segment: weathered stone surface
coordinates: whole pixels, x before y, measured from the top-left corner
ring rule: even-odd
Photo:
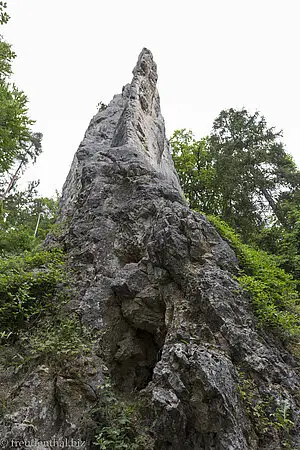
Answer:
[[[2,405],[0,420],[0,426],[1,448],[9,449],[14,448],[38,448],[42,450],[50,448],[49,442],[52,442],[52,447],[59,446],[53,444],[55,441],[60,443],[77,439],[83,443],[83,448],[89,448],[89,442],[93,439],[94,427],[86,413],[97,403],[97,386],[103,383],[104,378],[102,365],[99,359],[86,358],[85,361],[80,361],[71,368],[63,367],[59,370],[47,365],[39,365],[31,366],[28,371],[19,373],[2,372],[0,389]],[[3,394],[7,394],[4,402]],[[38,443],[45,441],[44,445]],[[64,448],[74,448],[69,446]]]
[[[277,434],[266,434],[265,440],[259,440],[238,391],[239,370],[251,374],[262,396],[271,395],[279,403],[287,400],[297,429],[299,407],[296,403],[299,384],[294,359],[270,337],[258,331],[249,300],[243,293],[234,278],[237,268],[237,259],[233,252],[204,217],[190,210],[185,203],[173,165],[165,133],[156,86],[157,74],[151,53],[144,48],[134,70],[132,83],[124,87],[121,95],[116,95],[108,106],[94,117],[74,158],[62,195],[60,217],[64,232],[60,239],[66,248],[77,285],[77,294],[68,306],[80,315],[82,323],[101,337],[94,350],[99,357],[96,379],[101,383],[103,360],[120,390],[128,392],[142,391],[156,412],[152,426],[156,449],[234,450],[281,449]],[[19,426],[24,408],[30,409],[36,437],[52,436],[88,439],[88,427],[79,420],[93,403],[88,393],[80,393],[78,400],[74,401],[74,380],[58,379],[55,385],[63,394],[64,415],[54,411],[54,406],[47,406],[53,397],[53,382],[43,381],[45,388],[40,387],[40,378],[30,387],[23,386],[31,400],[25,401],[21,393],[15,394],[19,405],[14,417]],[[42,406],[31,406],[37,389],[41,392]],[[47,408],[47,424],[39,421],[43,407]],[[7,424],[4,436],[13,435],[12,426]],[[292,438],[299,445],[300,437],[295,431]]]

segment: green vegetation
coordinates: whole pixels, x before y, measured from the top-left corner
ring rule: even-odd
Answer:
[[[63,370],[65,372],[73,370],[79,357],[89,356],[91,351],[91,339],[88,333],[81,325],[76,316],[70,318],[59,310],[53,315],[49,315],[42,320],[34,327],[19,334],[18,347],[22,349],[22,352],[18,352],[14,357],[13,365],[16,372],[24,368],[33,361],[37,360],[41,363],[45,364],[55,371]]]
[[[18,190],[18,181],[28,165],[35,162],[37,157],[42,151],[41,143],[42,137],[41,133],[33,132],[31,128],[34,122],[28,115],[28,100],[25,94],[9,81],[12,74],[12,64],[16,56],[9,44],[0,35],[0,255],[14,254],[33,249],[37,242],[41,242],[53,222],[57,201],[55,200],[37,197],[36,188],[39,182],[31,182],[26,190]],[[5,24],[9,19],[6,10],[6,3],[0,1],[0,24]]]
[[[244,373],[240,371],[238,374],[239,376],[238,391],[240,396],[244,402],[246,411],[252,423],[257,434],[261,440],[268,439],[268,433],[272,432],[276,434],[283,448],[292,450],[290,442],[290,433],[295,425],[291,417],[291,409],[287,399],[277,398],[269,395],[261,395],[255,381]]]
[[[175,166],[186,198],[191,208],[198,208],[209,213],[214,213],[217,206],[217,198],[215,190],[215,178],[216,174],[208,144],[208,139],[206,138],[196,141],[191,131],[181,130],[176,130],[170,140],[172,147],[172,154]]]
[[[42,135],[31,130],[33,123],[28,114],[28,101],[26,95],[9,81],[12,74],[12,63],[16,56],[11,47],[1,36],[0,41],[0,222],[0,334],[2,342],[8,339],[16,339],[22,330],[28,329],[46,313],[54,313],[60,301],[61,291],[61,286],[66,283],[66,275],[64,267],[64,255],[60,249],[44,249],[39,246],[49,231],[54,221],[57,205],[57,199],[38,198],[36,190],[37,182],[31,182],[26,190],[18,190],[18,180],[30,162],[34,163],[41,150],[41,141]],[[5,24],[9,19],[6,9],[6,3],[0,1],[0,24]]]
[[[54,249],[52,250],[36,250],[29,252],[25,252],[19,256],[12,256],[0,259],[0,331],[3,336],[18,332],[22,328],[27,327],[45,311],[53,311],[56,307],[53,300],[57,292],[58,286],[65,282],[66,278],[64,268],[64,256],[60,250]]]
[[[261,323],[266,326],[278,331],[283,339],[287,339],[299,337],[300,333],[299,300],[299,295],[297,291],[297,285],[291,276],[279,267],[277,259],[273,256],[243,243],[238,235],[223,221],[219,217],[209,216],[209,220],[213,223],[223,238],[228,241],[235,251],[238,257],[240,265],[240,271],[238,280],[242,287],[250,293],[256,313]]]
[[[41,152],[41,143],[42,135],[39,133],[35,133],[30,129],[34,122],[28,115],[28,100],[24,92],[18,89],[10,80],[12,73],[12,63],[16,56],[9,44],[0,37],[0,189],[0,197],[2,204],[7,196],[13,189],[19,177],[30,162],[34,162],[36,158]],[[5,10],[6,3],[0,2],[0,22],[3,26],[10,19]]]
[[[288,223],[287,227],[272,225],[274,226],[262,229],[253,240],[255,246],[275,255],[280,266],[286,271],[292,275],[297,282],[298,286],[297,288],[300,295],[300,198],[295,197],[293,202],[285,202],[284,206],[286,210],[286,219]]]
[[[65,256],[61,249],[57,248],[45,249],[38,247],[33,250],[16,255],[11,255],[0,258],[0,343],[1,355],[0,362],[4,367],[11,366],[16,372],[27,367],[35,360],[48,365],[53,370],[71,370],[76,360],[80,357],[89,356],[91,349],[91,337],[87,331],[82,325],[77,315],[69,315],[67,306],[72,290],[68,274],[65,265]]]
[[[285,151],[283,144],[280,140],[282,134],[267,126],[265,118],[258,113],[251,114],[244,109],[240,110],[229,109],[222,111],[214,122],[211,135],[198,141],[194,137],[191,131],[181,130],[176,130],[170,140],[172,146],[175,165],[185,194],[192,208],[197,208],[206,213],[219,216],[241,234],[242,238],[248,241],[260,232],[262,228],[271,224],[287,228],[289,224],[286,215],[288,205],[297,204],[296,200],[300,187],[300,173],[292,159]]]
[[[144,426],[141,420],[141,415],[140,411],[142,407],[142,402],[135,402],[124,400],[119,400],[108,378],[105,384],[100,387],[100,404],[96,411],[94,411],[95,416],[98,416],[97,420],[101,424],[97,433],[95,444],[103,450],[119,450],[123,449],[138,450],[149,450],[154,447],[151,437],[147,432],[147,427]]]
[[[30,346],[32,350],[32,354],[41,354],[46,357],[47,360],[55,360],[63,357],[65,361],[68,357],[72,357],[80,354],[89,352],[90,348],[87,344],[88,340],[86,339],[87,335],[85,331],[80,324],[77,318],[67,318],[59,315],[55,317],[55,321],[48,320],[41,326],[36,334],[30,337]]]
[[[0,222],[0,256],[5,256],[21,254],[25,251],[29,251],[35,249],[39,243],[43,242],[47,234],[53,226],[55,219],[58,202],[58,200],[37,196],[33,185],[27,191],[17,192],[13,195],[7,197],[5,204],[5,221]]]

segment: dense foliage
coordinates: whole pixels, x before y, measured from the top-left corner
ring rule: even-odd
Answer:
[[[294,203],[286,203],[285,208],[286,219],[288,223],[287,228],[276,224],[270,227],[263,227],[260,231],[253,239],[253,243],[260,248],[275,255],[280,266],[289,273],[293,275],[294,279],[298,282],[298,291],[300,295],[300,201],[295,199]]]
[[[46,235],[54,223],[58,202],[57,198],[38,197],[35,189],[35,185],[31,184],[26,191],[17,191],[7,197],[5,203],[4,219],[1,224],[0,231],[0,255],[4,255],[19,254],[26,250],[30,250],[34,248],[45,239]]]
[[[151,437],[148,433],[147,427],[142,420],[141,410],[143,406],[142,402],[118,398],[109,379],[106,379],[106,382],[100,388],[100,400],[99,404],[93,413],[95,419],[99,424],[99,429],[95,439],[95,445],[100,447],[103,450],[119,450],[123,449],[134,450],[146,450],[153,448],[153,441]]]
[[[218,199],[215,182],[216,172],[213,163],[212,156],[209,150],[208,139],[206,138],[196,141],[191,131],[183,130],[176,130],[170,140],[172,147],[172,154],[176,169],[180,179],[181,185],[191,208],[198,208],[207,213],[215,214],[218,207]]]
[[[31,127],[34,122],[30,118],[28,114],[28,100],[24,92],[18,89],[10,80],[12,73],[12,63],[16,56],[11,47],[0,35],[0,197],[2,202],[13,188],[20,175],[30,161],[34,161],[41,151],[41,134],[32,132]],[[5,24],[9,18],[5,10],[7,4],[0,2],[0,23]]]
[[[36,158],[41,152],[41,133],[34,133],[31,128],[34,122],[28,115],[28,100],[24,92],[18,89],[10,80],[12,73],[12,63],[16,56],[9,44],[0,35],[0,252],[9,250],[10,244],[14,247],[12,251],[23,241],[23,248],[28,250],[30,237],[34,235],[33,225],[29,226],[29,222],[37,221],[36,211],[39,205],[46,202],[42,199],[33,199],[35,192],[35,185],[31,183],[27,190],[21,192],[17,188],[17,182],[29,163],[35,162]],[[0,23],[5,24],[9,18],[5,10],[6,6],[5,2],[0,2]],[[21,226],[20,233],[15,230]]]
[[[257,112],[251,115],[245,109],[239,110],[230,109],[222,111],[214,123],[211,135],[198,142],[190,131],[182,130],[175,131],[171,139],[174,161],[186,196],[191,207],[200,209],[206,213],[218,215],[230,225],[240,232],[245,239],[250,239],[264,227],[273,224],[286,228],[290,225],[286,215],[287,203],[294,203],[300,188],[300,173],[292,159],[286,152],[280,139],[281,133],[269,128],[264,117]]]
[[[45,310],[54,310],[55,306],[53,300],[58,288],[65,280],[65,274],[63,269],[64,259],[62,252],[56,249],[50,250],[38,250],[23,253],[21,256],[12,256],[0,259],[0,331],[2,337],[7,336],[31,324],[33,320],[37,319]]]
[[[209,216],[210,221],[213,223],[223,238],[228,241],[235,251],[239,259],[240,269],[238,279],[241,286],[250,293],[256,313],[262,325],[280,333],[280,336],[284,339],[296,338],[300,336],[300,318],[299,314],[300,310],[299,295],[297,291],[297,285],[293,277],[279,267],[278,262],[274,256],[245,244],[241,240],[237,234],[223,221],[219,217]]]

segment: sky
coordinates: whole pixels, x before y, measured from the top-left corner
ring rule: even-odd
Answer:
[[[158,66],[158,86],[168,137],[176,129],[183,128],[192,129],[197,139],[209,134],[214,120],[223,108],[245,108],[252,112],[259,110],[266,118],[268,125],[283,130],[283,138],[286,148],[300,166],[299,130],[300,80],[299,48],[300,38],[299,16],[300,0],[125,0],[7,0],[10,22],[0,30],[5,39],[12,44],[17,56],[14,66],[14,82],[28,95],[30,115],[36,121],[35,130],[43,133],[43,152],[36,164],[25,173],[25,180],[40,179],[40,194],[50,196],[61,189],[73,158],[92,116],[96,114],[98,102],[108,103],[114,95],[121,92],[122,86],[131,81],[133,68],[143,46],[150,49]]]

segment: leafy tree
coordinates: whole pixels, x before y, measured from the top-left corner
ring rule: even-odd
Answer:
[[[32,132],[31,127],[34,122],[28,116],[28,101],[26,95],[15,86],[10,80],[12,73],[12,62],[16,56],[9,44],[0,36],[0,214],[0,255],[19,253],[30,249],[44,238],[53,221],[58,200],[37,197],[36,187],[38,183],[30,183],[27,189],[23,191],[17,190],[17,182],[29,163],[34,162],[41,151],[42,134]],[[6,3],[0,1],[0,24],[6,24],[9,18],[6,12]]]
[[[216,200],[216,195],[214,182],[216,175],[212,160],[212,156],[209,150],[208,141],[206,137],[197,142],[191,132],[184,129],[175,131],[170,140],[172,148],[174,163],[180,179],[183,190],[191,208],[199,208],[204,211],[213,213],[217,207]]]
[[[290,211],[288,216],[289,220],[293,220],[294,225],[287,230],[288,231],[284,230],[282,234],[282,239],[279,240],[279,250],[278,248],[279,259],[281,266],[285,268],[285,270],[292,274],[294,278],[298,280],[298,289],[300,293],[300,207],[298,203],[298,206],[291,210]]]
[[[32,132],[31,128],[33,121],[29,118],[27,96],[9,81],[12,74],[12,62],[16,56],[7,42],[0,36],[0,212],[0,329],[1,365],[14,366],[19,370],[33,358],[60,355],[65,365],[66,358],[85,348],[78,337],[82,328],[68,317],[62,317],[58,323],[59,312],[69,297],[69,284],[64,264],[64,254],[57,246],[45,248],[39,244],[45,237],[54,220],[58,200],[38,197],[36,192],[37,182],[30,183],[27,189],[20,191],[17,186],[17,182],[29,163],[34,162],[41,151],[41,134]],[[0,24],[5,24],[9,18],[5,10],[6,4],[0,1]],[[11,347],[7,353],[8,344],[15,345],[19,348],[11,361]]]
[[[286,221],[289,226],[285,227],[276,224],[271,227],[264,227],[252,241],[260,248],[270,253],[275,254],[280,265],[284,270],[293,275],[293,276],[298,282],[298,290],[300,293],[300,203],[296,195],[295,200],[297,202],[283,202],[282,207],[286,215]]]
[[[35,162],[36,157],[41,153],[41,141],[42,137],[41,133],[33,133],[31,127],[34,122],[29,118],[28,111],[28,100],[24,92],[18,89],[10,80],[12,73],[12,63],[16,56],[9,44],[0,36],[0,199],[2,208],[5,199],[13,189],[18,179],[25,169],[29,162]],[[0,1],[0,24],[6,24],[9,18],[5,10],[6,3]]]
[[[43,241],[54,223],[58,204],[58,198],[37,197],[36,192],[36,183],[30,183],[26,191],[17,191],[7,197],[6,202],[6,206],[4,214],[4,220],[0,229],[0,255],[19,254],[26,250],[32,249],[38,244]]]
[[[195,140],[191,131],[181,130],[175,131],[171,139],[174,161],[184,192],[191,207],[211,215],[218,216],[240,234],[242,240],[260,250],[273,254],[278,266],[294,278],[299,293],[300,291],[300,173],[291,156],[287,154],[281,141],[281,133],[267,126],[265,118],[256,113],[252,115],[244,109],[240,110],[223,110],[215,121],[210,136],[199,141]],[[257,290],[257,299],[263,298]],[[262,315],[267,314],[267,310],[263,310]],[[264,254],[260,253],[258,259]]]
[[[300,184],[300,173],[290,155],[287,154],[281,141],[282,133],[276,132],[274,128],[268,128],[265,118],[257,112],[251,114],[244,109],[240,110],[229,109],[222,111],[213,124],[213,130],[209,139],[209,143],[213,159],[215,163],[216,177],[215,181],[221,196],[220,210],[219,214],[227,221],[246,235],[250,231],[254,231],[274,218],[281,226],[286,224],[285,216],[280,206],[281,197],[286,192],[293,192]]]
[[[218,215],[241,233],[244,239],[248,240],[265,226],[274,223],[284,227],[288,226],[283,205],[286,199],[294,196],[300,185],[300,173],[292,159],[286,152],[280,138],[282,134],[267,126],[265,118],[257,112],[252,115],[244,109],[240,110],[229,109],[222,111],[214,122],[212,132],[208,138],[196,141],[191,133],[184,130],[175,131],[170,141],[173,149],[173,157],[183,188],[191,207],[199,209],[206,213]]]

